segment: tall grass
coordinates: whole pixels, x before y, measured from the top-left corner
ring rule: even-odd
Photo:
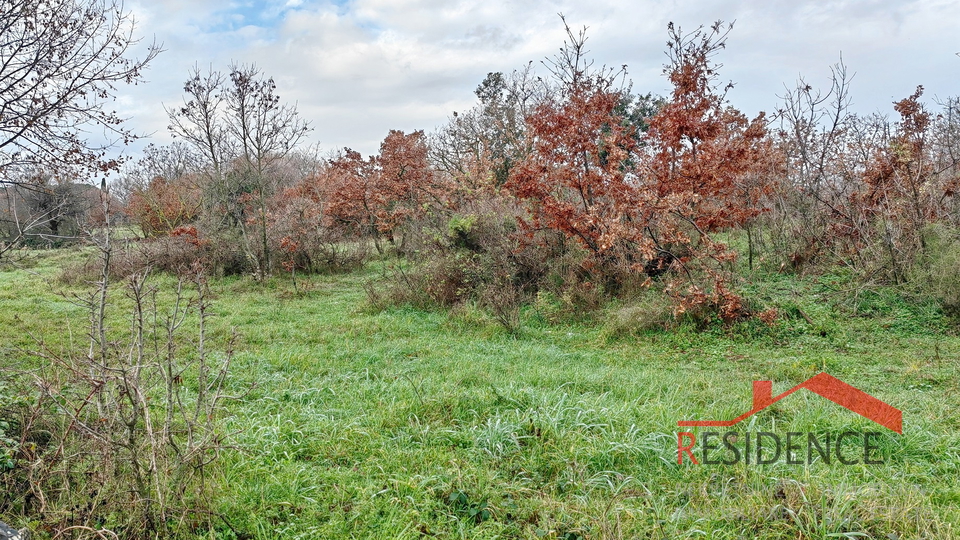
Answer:
[[[960,524],[960,452],[960,398],[957,390],[960,337],[939,311],[881,288],[853,295],[842,275],[820,279],[772,275],[758,281],[751,293],[784,313],[772,327],[752,322],[729,326],[675,322],[668,331],[620,304],[587,319],[555,319],[531,306],[521,309],[519,330],[510,332],[480,308],[440,312],[407,307],[375,309],[367,305],[362,283],[378,275],[373,268],[359,273],[308,277],[296,295],[282,278],[260,285],[235,277],[210,282],[216,300],[210,322],[212,338],[228,336],[235,327],[240,337],[227,392],[254,389],[229,404],[228,447],[219,468],[217,509],[231,524],[192,530],[200,538],[955,538]],[[777,394],[823,369],[903,410],[906,430],[885,440],[883,466],[791,465],[678,466],[676,460],[677,420],[733,417],[750,407],[751,380],[772,380]],[[77,314],[60,310],[42,261],[36,274],[10,271],[0,274],[0,322],[40,331],[54,342],[68,337],[44,321],[69,319]],[[801,392],[756,416],[737,429],[828,432],[878,428],[867,421],[809,392]],[[6,365],[19,361],[12,348],[18,333],[5,331],[0,340]],[[0,519],[19,524],[28,519],[0,508]]]

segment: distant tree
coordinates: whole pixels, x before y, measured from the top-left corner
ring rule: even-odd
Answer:
[[[185,175],[169,180],[163,176],[155,176],[145,188],[136,189],[131,194],[125,211],[134,223],[140,226],[142,232],[147,237],[167,234],[198,219],[201,207],[201,193],[195,175]]]
[[[325,170],[322,184],[328,187],[329,199],[328,215],[332,223],[351,228],[359,234],[373,239],[378,250],[383,251],[382,238],[394,243],[399,236],[398,250],[403,251],[407,239],[416,227],[410,226],[413,222],[423,218],[429,211],[446,205],[450,187],[429,164],[426,137],[422,131],[415,131],[409,134],[392,129],[382,142],[379,154],[366,160],[357,152],[347,149],[343,155],[331,161]]]
[[[183,141],[175,141],[167,145],[159,146],[150,143],[144,150],[141,157],[134,162],[126,164],[119,177],[110,184],[110,190],[112,195],[125,204],[129,203],[133,193],[146,190],[153,179],[160,177],[168,181],[174,181],[188,174],[197,174],[201,171],[200,167],[201,159],[193,147]]]
[[[134,36],[135,20],[120,0],[0,0],[0,153],[0,182],[14,182],[23,171],[39,166],[58,175],[81,177],[117,169],[119,162],[109,157],[106,151],[116,143],[125,144],[137,137],[107,105],[119,84],[133,84],[141,81],[142,70],[162,51],[157,44],[148,45],[141,60],[131,56],[139,40]],[[95,129],[102,129],[104,143],[95,143],[99,136],[89,133]]]
[[[623,94],[622,99],[617,111],[624,119],[626,123],[632,127],[635,131],[638,142],[642,142],[642,134],[646,133],[649,129],[651,120],[658,114],[666,103],[666,99],[662,97],[649,92],[645,94],[638,95],[628,92]]]
[[[379,188],[384,206],[380,209],[378,219],[380,231],[384,233],[391,239],[408,222],[422,218],[429,209],[444,206],[448,187],[435,173],[428,160],[428,148],[424,131],[415,131],[406,135],[403,131],[391,130],[382,142],[377,160],[379,171]]]
[[[470,190],[485,188],[499,189],[506,181],[513,166],[523,158],[529,150],[525,136],[525,118],[549,92],[545,82],[533,75],[532,67],[528,65],[524,69],[515,71],[508,75],[498,72],[489,73],[475,91],[480,103],[465,112],[454,112],[448,122],[431,137],[431,160],[437,168],[452,177],[463,189]]]
[[[328,164],[321,172],[297,186],[298,192],[317,202],[324,201],[328,203],[326,218],[328,227],[340,229],[356,237],[372,239],[378,252],[382,252],[381,235],[378,219],[380,210],[385,204],[379,189],[379,174],[375,158],[364,159],[361,154],[348,148],[339,156],[330,160]]]
[[[358,241],[372,239],[378,248],[382,249],[372,207],[373,187],[376,181],[374,158],[364,160],[359,153],[346,149],[340,154],[303,172],[297,182],[274,197],[270,203],[271,210],[270,239],[275,251],[281,255],[281,265],[294,277],[296,270],[315,271],[326,268],[342,268],[362,263],[367,253],[367,241]]]
[[[185,96],[183,105],[175,108],[165,108],[170,122],[168,129],[174,137],[178,137],[194,148],[201,157],[201,167],[209,179],[205,201],[205,212],[212,214],[217,206],[223,206],[229,198],[230,190],[226,185],[226,170],[230,161],[236,154],[236,143],[229,136],[224,118],[225,112],[225,98],[223,88],[226,82],[226,76],[222,73],[211,69],[204,75],[198,67],[194,67],[184,85]],[[222,212],[227,219],[233,212]]]
[[[78,239],[90,225],[103,224],[103,215],[100,190],[88,184],[78,183],[55,178],[37,171],[32,177],[17,179],[15,183],[0,184],[0,256],[23,245],[32,246],[42,246],[61,245]],[[120,209],[118,201],[109,200],[111,208]]]
[[[240,151],[238,173],[246,194],[243,199],[249,203],[248,208],[252,209],[252,215],[246,216],[246,225],[253,225],[257,239],[247,239],[247,244],[258,244],[258,250],[250,250],[256,257],[259,275],[264,276],[271,271],[271,252],[268,234],[268,201],[277,189],[277,176],[271,168],[290,153],[310,129],[308,123],[299,117],[295,106],[281,104],[280,98],[276,93],[276,84],[272,78],[265,78],[262,72],[254,66],[233,65],[229,74],[230,82],[225,91],[227,112],[226,121],[228,132],[238,144]]]

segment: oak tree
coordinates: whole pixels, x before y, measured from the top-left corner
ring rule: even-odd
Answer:
[[[530,217],[521,224],[531,234],[540,229],[558,230],[588,252],[587,266],[607,266],[627,250],[649,250],[649,242],[644,240],[641,229],[631,217],[642,202],[633,163],[636,141],[633,131],[620,113],[620,106],[624,97],[623,70],[595,69],[587,56],[585,30],[576,34],[566,25],[568,38],[560,53],[547,64],[559,86],[558,90],[532,110],[526,119],[528,139],[531,151],[511,172],[506,188],[529,207]]]

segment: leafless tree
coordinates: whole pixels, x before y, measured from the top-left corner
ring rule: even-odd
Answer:
[[[56,179],[41,170],[35,170],[24,176],[15,177],[13,182],[5,183],[0,182],[0,259],[10,258],[13,253],[26,254],[19,249],[23,247],[53,246],[72,241],[83,236],[89,224],[103,221],[98,207],[100,198],[99,190],[94,186],[65,179]]]
[[[109,157],[108,150],[115,145],[127,143],[138,137],[108,105],[118,85],[140,83],[143,69],[161,52],[160,46],[153,42],[145,48],[142,58],[132,56],[139,41],[135,36],[135,20],[120,0],[0,0],[0,182],[12,182],[23,169],[41,166],[56,173],[77,176],[100,174],[119,167],[118,160]]]
[[[784,158],[784,178],[773,197],[773,211],[768,218],[773,250],[787,263],[798,269],[815,259],[828,247],[823,245],[833,237],[826,231],[838,218],[852,224],[853,220],[843,205],[850,194],[852,176],[850,155],[856,152],[848,143],[865,142],[865,138],[850,135],[860,127],[866,127],[851,112],[850,84],[853,77],[842,60],[831,67],[830,88],[826,91],[815,88],[802,77],[781,96],[782,102],[775,115],[780,124],[777,141]],[[867,157],[862,157],[855,163],[863,163]]]
[[[175,141],[167,145],[159,146],[150,143],[143,151],[142,157],[125,165],[119,177],[111,183],[110,190],[113,196],[122,204],[129,204],[132,195],[146,191],[149,187],[151,181],[157,178],[162,178],[168,182],[177,180],[187,175],[199,172],[202,160],[193,146],[181,141]]]
[[[490,72],[475,90],[479,103],[465,112],[454,112],[445,125],[440,127],[431,137],[431,162],[437,169],[446,173],[463,185],[472,189],[489,184],[500,186],[505,182],[511,167],[528,152],[524,129],[525,118],[539,102],[543,101],[550,92],[547,83],[533,73],[532,63],[507,75],[499,72]]]
[[[167,108],[172,133],[196,147],[206,160],[211,182],[208,191],[207,211],[220,207],[242,234],[248,255],[254,261],[259,276],[267,275],[271,265],[270,249],[267,237],[267,202],[275,190],[279,175],[274,168],[292,152],[311,128],[299,115],[295,105],[283,104],[277,94],[274,80],[265,76],[257,66],[233,64],[228,75],[210,69],[205,75],[195,67],[184,87],[184,105],[178,108]]]

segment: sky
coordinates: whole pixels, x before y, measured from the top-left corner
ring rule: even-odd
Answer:
[[[442,125],[453,111],[464,111],[477,103],[473,91],[489,72],[510,72],[532,62],[545,72],[539,62],[559,51],[565,37],[560,12],[573,28],[587,27],[587,47],[597,65],[626,66],[635,93],[667,94],[670,88],[662,74],[669,21],[686,31],[718,21],[736,22],[719,57],[721,79],[736,83],[728,95],[732,105],[751,115],[777,108],[780,98],[801,76],[814,87],[828,89],[830,66],[842,59],[853,76],[851,91],[854,112],[894,114],[891,103],[910,95],[920,83],[925,87],[924,99],[934,107],[934,100],[960,95],[960,1],[903,1],[881,0],[810,1],[792,0],[637,1],[591,0],[127,0],[126,6],[135,16],[142,46],[153,39],[164,48],[145,73],[146,84],[117,88],[116,108],[135,131],[149,136],[126,151],[135,157],[145,143],[165,144],[171,141],[165,109],[182,103],[184,82],[191,68],[226,70],[231,62],[255,64],[276,81],[278,94],[285,103],[293,104],[313,128],[308,140],[325,152],[345,147],[373,155],[390,129],[431,131]]]

